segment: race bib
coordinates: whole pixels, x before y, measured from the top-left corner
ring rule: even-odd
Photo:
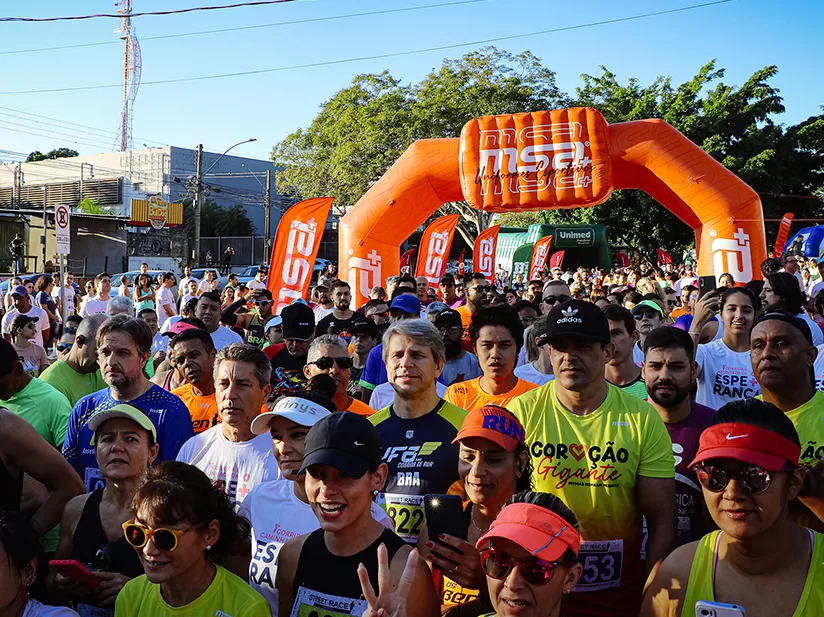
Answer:
[[[84,473],[84,480],[87,492],[92,492],[99,488],[105,488],[106,482],[99,468],[86,467]]]
[[[616,540],[594,541],[581,542],[578,559],[583,567],[583,573],[573,591],[580,592],[591,592],[620,586],[623,561],[623,539]]]
[[[368,607],[366,600],[359,600],[327,594],[308,589],[301,586],[298,590],[290,617],[360,617]]]
[[[396,534],[402,538],[405,542],[415,544],[425,519],[425,513],[423,505],[423,495],[409,495],[389,493],[380,493],[377,501],[378,505],[383,508],[394,522]]]
[[[78,603],[76,611],[80,617],[114,617],[114,610],[112,609],[96,607],[81,603]]]
[[[454,605],[463,604],[478,599],[480,592],[476,589],[471,589],[463,587],[453,580],[444,575],[443,581],[442,605]]]

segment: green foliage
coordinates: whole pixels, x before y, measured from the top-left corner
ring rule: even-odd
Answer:
[[[57,149],[54,149],[45,154],[44,154],[39,151],[34,151],[29,154],[25,162],[33,162],[50,159],[75,157],[79,155],[77,151],[66,148],[61,148]]]
[[[226,208],[219,207],[212,199],[206,199],[203,205],[201,215],[201,237],[224,236],[248,236],[254,234],[254,227],[243,206],[239,204]],[[183,199],[184,209],[184,226],[187,236],[191,238],[194,234],[194,212],[192,196]]]
[[[110,214],[109,209],[101,205],[95,200],[92,198],[85,198],[77,204],[77,209],[88,214],[99,214],[101,215]]]

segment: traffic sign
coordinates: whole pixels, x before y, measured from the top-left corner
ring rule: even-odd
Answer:
[[[61,254],[70,254],[70,209],[64,204],[58,204],[55,209],[55,223],[56,245],[56,253]]]

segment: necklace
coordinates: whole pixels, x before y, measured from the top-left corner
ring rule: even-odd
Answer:
[[[477,525],[477,524],[474,519],[474,515],[475,509],[473,508],[471,512],[470,519],[470,521],[477,531],[482,535],[483,535],[488,531],[488,527],[487,525],[487,529],[483,529]]]

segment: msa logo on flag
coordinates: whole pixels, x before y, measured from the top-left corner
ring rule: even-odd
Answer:
[[[480,130],[480,168],[476,181],[481,184],[481,194],[503,194],[503,184],[507,183],[510,193],[534,193],[547,188],[564,189],[586,188],[592,184],[590,142],[582,140],[583,128],[580,122],[559,123],[528,126],[518,131],[514,128]]]
[[[314,217],[305,222],[297,220],[292,221],[288,234],[285,255],[281,274],[282,280],[276,301],[279,310],[290,304],[296,299],[302,297],[304,286],[313,273],[313,264],[309,262],[313,253],[318,227]]]
[[[732,239],[717,238],[712,241],[713,270],[716,277],[726,272],[731,274],[736,282],[749,282],[753,276],[749,235],[744,232],[743,228],[738,228]]]
[[[362,296],[368,298],[373,287],[382,285],[381,257],[374,248],[368,255],[366,259],[355,257],[350,257],[347,266],[348,270],[346,279],[353,288],[357,289]]]
[[[495,239],[491,237],[482,240],[479,244],[479,262],[475,267],[476,270],[484,274],[489,279],[491,279],[494,269],[494,257]]]
[[[444,262],[447,258],[446,254],[449,247],[451,233],[448,231],[434,232],[431,234],[428,247],[426,251],[426,260],[424,264],[424,271],[422,275],[426,277],[431,284],[437,285],[440,279],[440,275]]]
[[[544,270],[547,258],[549,247],[545,242],[535,247],[536,254],[535,257],[533,270],[530,274],[531,279],[539,278]]]

